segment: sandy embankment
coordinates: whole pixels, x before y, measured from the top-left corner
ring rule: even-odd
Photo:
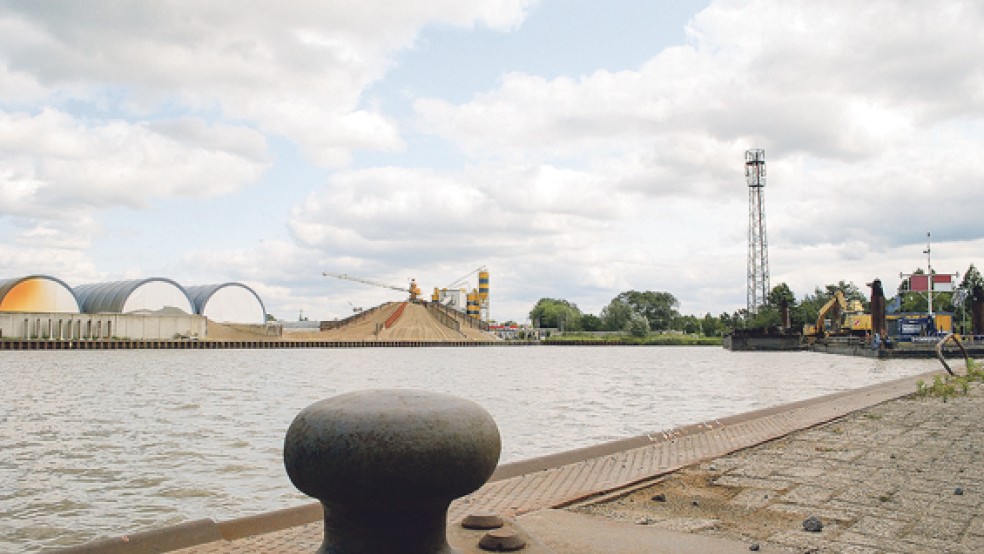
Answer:
[[[402,340],[425,341],[456,341],[479,340],[491,340],[487,337],[477,339],[464,332],[458,332],[438,322],[427,310],[423,305],[408,303],[403,313],[389,329],[384,329],[379,333],[378,340],[398,341]]]
[[[277,341],[282,340],[281,337],[265,335],[259,332],[252,332],[248,330],[248,326],[240,326],[228,324],[223,324],[208,320],[207,323],[207,340],[220,341]]]
[[[339,328],[328,331],[284,331],[284,340],[371,341],[419,341],[434,342],[457,341],[480,341],[487,342],[500,340],[493,335],[468,326],[465,314],[460,316],[461,332],[455,331],[441,323],[430,314],[422,304],[407,303],[402,314],[388,330],[384,326],[386,321],[400,306],[402,302],[388,302],[359,320]]]

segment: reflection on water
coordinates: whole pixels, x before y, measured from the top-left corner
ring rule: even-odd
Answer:
[[[715,347],[531,347],[527,348],[329,349],[296,350],[4,352],[0,357],[0,551],[35,551],[46,546],[63,546],[204,517],[222,520],[309,502],[290,485],[282,466],[282,442],[287,426],[299,410],[318,399],[364,388],[420,388],[472,398],[491,412],[503,433],[503,463],[738,413],[936,369],[932,361],[880,361],[803,353],[731,353]]]

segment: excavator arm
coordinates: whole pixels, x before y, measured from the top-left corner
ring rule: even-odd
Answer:
[[[816,325],[815,332],[817,336],[825,336],[827,333],[825,329],[824,323],[828,316],[835,325],[839,325],[840,316],[847,310],[847,302],[843,292],[838,290],[834,294],[819,310]]]

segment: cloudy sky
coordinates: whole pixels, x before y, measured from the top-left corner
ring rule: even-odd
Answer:
[[[321,277],[323,271],[346,273],[402,286],[413,276],[425,290],[447,285],[482,265],[490,270],[492,318],[522,320],[540,297],[565,298],[594,314],[623,290],[666,290],[678,296],[683,313],[735,311],[745,305],[748,199],[743,167],[745,149],[764,148],[768,171],[765,195],[772,283],[787,282],[798,296],[840,278],[862,284],[878,276],[893,289],[900,273],[925,265],[926,232],[932,232],[934,269],[962,273],[971,262],[984,265],[984,2],[724,0],[492,0],[236,2],[174,0],[169,2],[0,2],[0,252],[0,278],[48,273],[72,284],[166,276],[187,285],[239,281],[255,287],[272,313],[286,319],[344,317],[352,307],[402,298],[399,292]]]

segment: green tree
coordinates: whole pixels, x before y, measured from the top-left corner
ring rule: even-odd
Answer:
[[[742,328],[744,323],[744,315],[746,311],[745,309],[741,309],[734,312],[735,313],[730,314],[726,312],[722,312],[719,317],[721,334],[725,334],[736,329]]]
[[[631,307],[633,312],[641,315],[647,319],[652,331],[662,332],[669,329],[675,318],[679,316],[677,309],[679,303],[675,296],[668,292],[658,291],[638,291],[630,290],[620,294],[617,299]]]
[[[778,327],[781,323],[781,317],[779,309],[770,305],[767,305],[760,308],[754,315],[749,323],[749,327],[755,328]]]
[[[547,298],[541,298],[529,313],[530,320],[540,327],[562,329],[568,331],[581,330],[580,322],[582,314],[576,305],[566,300]]]
[[[772,307],[779,308],[784,300],[788,303],[789,308],[792,310],[795,306],[795,295],[786,283],[783,282],[773,287],[768,296],[768,305]]]
[[[629,334],[635,337],[644,338],[650,333],[649,321],[642,315],[638,313],[633,313],[628,324],[627,330]]]
[[[627,328],[634,310],[626,303],[616,297],[603,309],[600,315],[604,328],[609,331],[625,331]]]
[[[959,307],[960,311],[959,325],[962,333],[967,333],[971,331],[971,326],[969,321],[967,321],[968,315],[972,311],[973,299],[972,301],[973,289],[977,286],[984,287],[984,277],[972,262],[964,274],[959,286],[962,294],[964,298]]]
[[[971,292],[974,286],[979,286],[984,287],[984,277],[972,262],[964,275],[959,287]]]
[[[907,292],[902,295],[900,307],[900,312],[914,312],[919,313],[928,311],[928,298],[925,293],[915,292]]]
[[[707,312],[701,321],[701,330],[703,335],[709,337],[723,335],[722,330],[724,326],[720,318],[716,318]]]
[[[785,300],[792,316],[796,308],[795,295],[786,283],[781,283],[772,288],[766,300],[766,304],[759,308],[758,312],[754,315],[749,323],[750,327],[757,328],[776,327],[780,326],[782,322],[781,313],[781,306]]]
[[[677,317],[672,326],[673,330],[678,330],[686,334],[690,334],[694,335],[699,333],[701,329],[701,321],[697,316],[691,315],[682,315]]]
[[[829,284],[825,286],[826,291],[826,295],[828,299],[834,295],[835,291],[839,290],[844,294],[845,298],[848,302],[855,301],[859,301],[867,310],[869,302],[868,296],[864,293],[852,282],[846,282],[842,280],[835,284]]]
[[[973,289],[978,286],[984,287],[984,277],[972,262],[965,273],[963,278],[959,284],[959,288],[966,292],[964,298],[961,308],[968,312],[972,309],[972,299]]]
[[[581,328],[585,331],[601,331],[605,329],[604,321],[598,316],[591,314],[582,314],[581,319]]]

